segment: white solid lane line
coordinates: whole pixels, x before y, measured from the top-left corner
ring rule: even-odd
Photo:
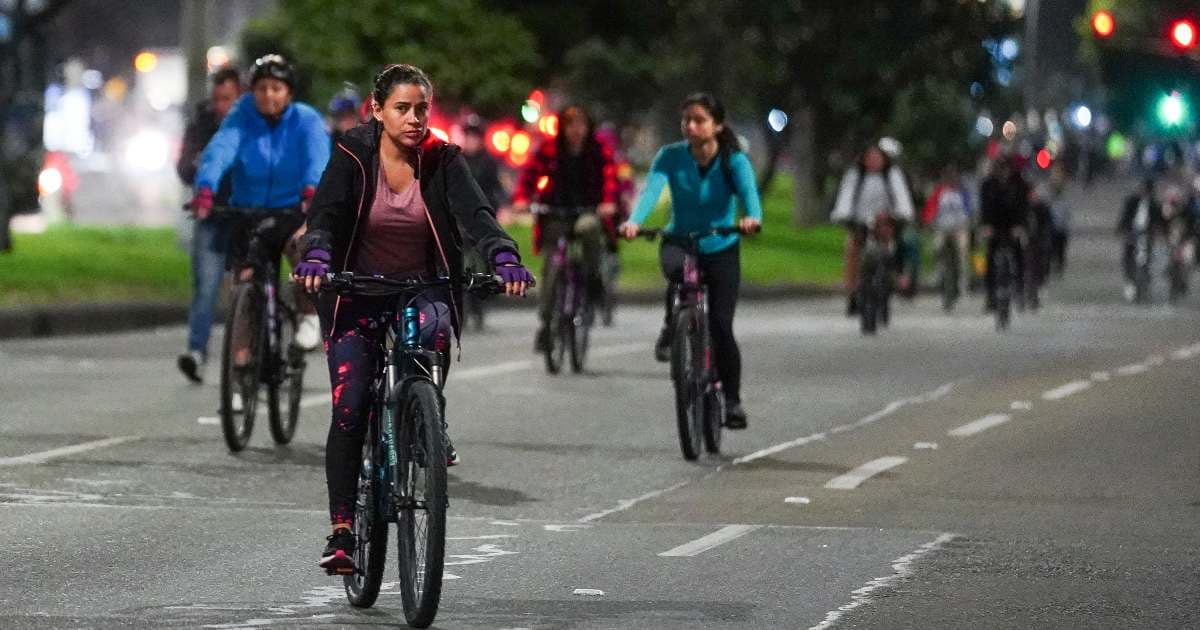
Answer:
[[[850,490],[856,488],[862,483],[873,476],[905,463],[909,458],[898,456],[886,456],[866,463],[854,469],[827,482],[824,487],[828,489]]]
[[[991,414],[948,431],[948,435],[955,437],[968,437],[1012,420],[1010,414]]]
[[[659,554],[662,557],[693,557],[718,546],[741,537],[762,526],[759,525],[729,525],[717,531]]]
[[[1041,398],[1048,401],[1054,401],[1061,400],[1070,396],[1088,389],[1092,386],[1092,382],[1085,380],[1078,380],[1061,386],[1043,393]]]
[[[123,436],[103,439],[26,455],[0,458],[0,467],[31,464],[40,464],[52,459],[116,445],[140,439],[138,436]]]
[[[1172,358],[1179,361],[1188,360],[1200,354],[1200,342],[1177,350],[1171,353]]]

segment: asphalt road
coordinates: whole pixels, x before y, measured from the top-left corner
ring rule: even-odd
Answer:
[[[1081,213],[1068,276],[1049,288],[1041,312],[1019,315],[1008,334],[997,334],[975,297],[947,316],[932,299],[897,305],[893,326],[874,339],[863,338],[835,300],[743,303],[736,324],[744,353],[750,430],[726,436],[724,455],[688,464],[678,454],[667,369],[649,357],[660,314],[649,307],[622,309],[617,328],[598,331],[588,375],[550,377],[530,350],[533,313],[516,310],[494,312],[488,333],[467,337],[447,390],[450,427],[464,464],[452,470],[448,578],[436,627],[505,629],[696,628],[1200,628],[1200,426],[1195,422],[1200,351],[1200,299],[1140,308],[1121,303],[1116,242],[1110,235],[1116,187],[1075,194]],[[292,446],[276,449],[263,425],[244,454],[227,453],[215,423],[216,387],[186,385],[172,365],[185,331],[169,328],[132,334],[11,341],[0,344],[0,525],[7,535],[0,584],[0,628],[276,628],[395,627],[403,619],[394,583],[369,612],[350,609],[339,584],[314,566],[327,530],[323,464],[328,399],[326,373],[315,357],[299,432]]]

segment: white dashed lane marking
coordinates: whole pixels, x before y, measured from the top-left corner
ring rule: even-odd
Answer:
[[[849,490],[854,489],[871,477],[905,463],[909,458],[898,456],[887,456],[870,461],[854,469],[827,482],[824,487],[828,489]]]
[[[741,537],[760,527],[759,525],[729,525],[700,538],[658,554],[663,557],[693,557],[721,545]]]

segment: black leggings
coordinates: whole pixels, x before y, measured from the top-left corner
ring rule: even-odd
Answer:
[[[337,325],[333,335],[328,334],[330,317],[324,319],[325,341],[332,390],[332,418],[326,446],[326,470],[331,522],[336,524],[353,524],[362,449],[372,405],[371,385],[383,358],[383,342],[387,329],[396,316],[396,298],[356,297],[343,298],[336,319]],[[419,308],[421,320],[421,345],[448,352],[451,333],[451,318],[444,292],[428,291],[412,304]]]
[[[726,249],[712,254],[703,254],[698,258],[703,279],[708,289],[709,322],[718,371],[727,400],[731,403],[740,402],[741,366],[740,351],[733,332],[733,323],[740,286],[740,245],[736,244]],[[660,250],[660,262],[663,273],[669,284],[665,300],[666,311],[664,325],[669,326],[671,322],[671,311],[677,286],[681,282],[685,252],[684,248],[665,241]]]

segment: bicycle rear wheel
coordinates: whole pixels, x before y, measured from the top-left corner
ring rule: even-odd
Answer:
[[[223,436],[229,449],[234,452],[244,450],[250,438],[257,410],[258,394],[262,375],[265,344],[265,326],[262,320],[256,287],[249,283],[240,283],[234,287],[227,317],[223,347],[220,392],[220,413]],[[249,331],[248,338],[249,362],[243,366],[235,365],[234,352],[235,331],[240,328]],[[234,408],[235,394],[241,398],[241,410]]]
[[[672,342],[672,374],[674,382],[676,414],[681,451],[686,460],[696,460],[701,453],[702,425],[704,419],[704,411],[703,390],[700,381],[702,377],[702,370],[698,369],[703,358],[699,354],[701,350],[696,334],[694,313],[690,308],[679,311],[676,317]]]
[[[948,244],[943,246],[941,259],[942,285],[942,296],[943,310],[950,313],[953,309],[958,298],[959,272],[959,267],[957,247]]]
[[[275,375],[268,387],[269,409],[269,425],[273,439],[278,444],[287,444],[293,439],[297,425],[303,388],[303,380],[306,364],[303,351],[295,345],[296,320],[288,314],[284,314],[279,320],[279,330],[278,349],[275,353]],[[280,401],[280,393],[287,397],[284,401]],[[281,402],[286,403],[281,408]]]
[[[364,442],[358,485],[355,515],[355,528],[356,544],[354,557],[355,573],[342,577],[348,600],[354,607],[367,608],[374,604],[380,592],[385,567],[388,535],[388,525],[385,514],[381,509],[381,497],[387,490],[387,486],[376,472],[384,470],[378,454],[379,439],[374,430],[369,429]],[[392,415],[388,414],[383,420],[390,421]]]
[[[398,473],[401,500],[397,513],[401,594],[406,620],[411,627],[424,628],[432,624],[438,610],[442,584],[445,545],[447,498],[447,459],[443,434],[443,419],[439,393],[431,382],[422,380],[411,383],[403,408],[404,412],[397,427]]]

